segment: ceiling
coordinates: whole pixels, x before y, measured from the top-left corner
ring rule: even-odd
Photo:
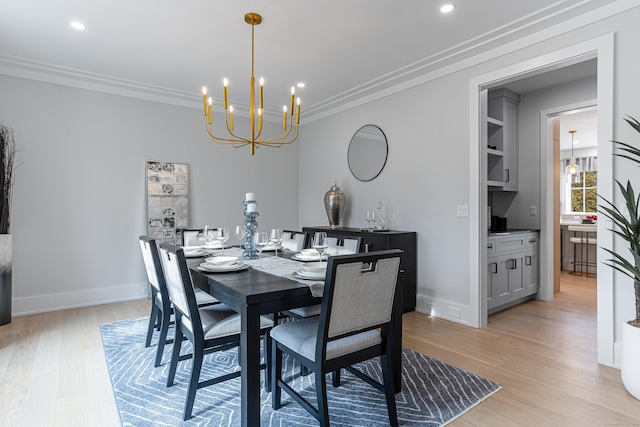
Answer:
[[[71,0],[3,0],[0,6],[0,66],[65,76],[151,92],[198,102],[202,85],[207,85],[216,102],[221,98],[223,77],[229,77],[230,100],[241,108],[248,104],[250,72],[251,27],[243,21],[245,12],[257,12],[263,16],[263,23],[255,28],[255,77],[265,77],[265,107],[272,113],[279,111],[289,98],[289,86],[302,81],[307,85],[296,92],[302,99],[303,115],[319,114],[462,59],[567,21],[571,18],[610,4],[615,0],[454,0],[455,10],[446,16],[439,11],[440,2],[417,0],[390,1],[380,0],[321,1],[315,0],[190,0],[111,0],[93,1]],[[78,31],[69,27],[72,20],[84,22],[86,30]]]

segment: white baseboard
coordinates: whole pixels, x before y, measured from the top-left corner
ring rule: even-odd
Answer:
[[[82,307],[124,301],[147,298],[148,296],[148,283],[136,283],[134,284],[122,285],[76,291],[26,297],[13,298],[12,303],[12,315],[17,316]]]
[[[441,318],[465,325],[470,326],[472,325],[471,321],[470,306],[466,305],[463,305],[449,301],[432,298],[424,295],[418,294],[417,296],[416,311],[436,317]]]

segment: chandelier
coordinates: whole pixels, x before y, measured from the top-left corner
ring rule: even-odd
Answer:
[[[234,132],[234,122],[233,107],[228,102],[228,79],[224,78],[224,98],[225,120],[228,136],[221,137],[213,135],[213,101],[211,97],[207,98],[207,87],[202,88],[206,131],[215,143],[220,144],[231,145],[236,149],[250,144],[251,155],[255,155],[255,148],[262,146],[277,147],[294,142],[297,138],[300,115],[300,98],[297,98],[295,120],[294,125],[294,112],[295,90],[292,86],[289,110],[286,105],[283,107],[282,136],[268,139],[261,138],[264,109],[264,79],[260,78],[259,93],[259,101],[256,106],[255,93],[254,60],[254,28],[261,23],[262,17],[255,13],[246,13],[245,22],[252,26],[251,69],[249,111],[249,138],[241,137]],[[291,133],[295,126],[295,134]]]
[[[575,183],[580,182],[580,166],[575,164],[575,160],[573,151],[574,147],[574,134],[578,131],[574,130],[570,130],[571,138],[572,141],[571,146],[571,164],[568,165],[565,170],[566,172],[571,178]]]

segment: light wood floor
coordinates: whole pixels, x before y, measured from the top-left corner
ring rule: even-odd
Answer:
[[[502,384],[503,389],[452,423],[451,426],[640,426],[640,403],[624,390],[618,370],[596,364],[596,300],[595,281],[563,275],[562,292],[551,302],[532,301],[490,317],[488,328],[474,329],[415,312],[404,315],[404,346]],[[105,323],[148,315],[150,301],[140,300],[14,318],[12,324],[0,327],[0,426],[118,426],[119,422],[104,359],[98,325]]]

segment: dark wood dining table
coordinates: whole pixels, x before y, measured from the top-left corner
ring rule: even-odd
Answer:
[[[270,314],[294,308],[317,304],[321,302],[321,298],[313,297],[308,285],[283,277],[277,276],[261,270],[250,268],[245,270],[226,273],[206,273],[195,269],[203,260],[198,258],[188,260],[191,269],[192,279],[195,286],[207,292],[241,315],[241,337],[240,346],[241,378],[241,426],[260,426],[260,315]],[[402,301],[396,301],[394,313],[394,356],[394,386],[397,393],[401,389]]]

